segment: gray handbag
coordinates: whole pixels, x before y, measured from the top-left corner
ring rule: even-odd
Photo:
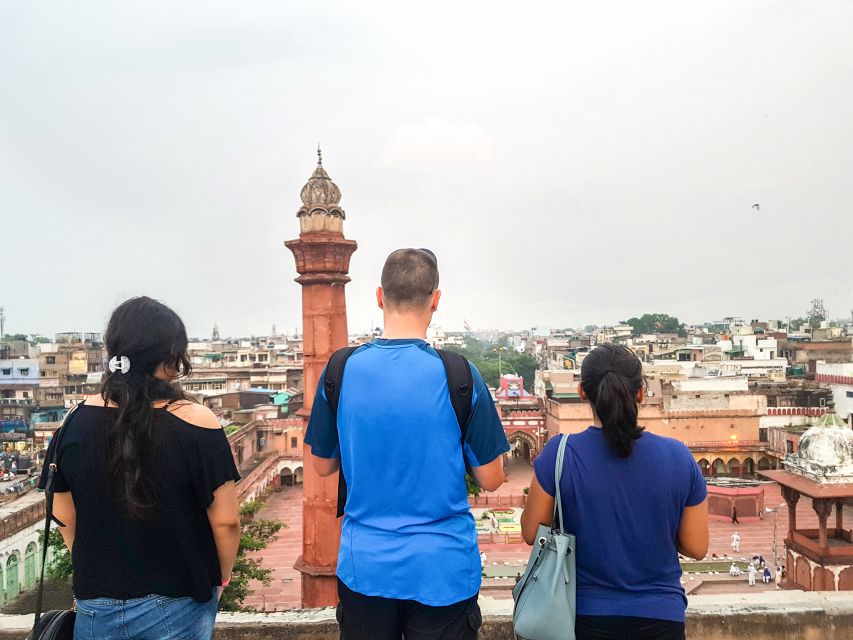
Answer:
[[[514,632],[519,640],[575,640],[576,601],[576,571],[575,556],[576,544],[575,535],[564,532],[560,482],[568,436],[562,436],[556,459],[553,526],[540,525],[525,573],[513,590],[515,605],[513,615]]]

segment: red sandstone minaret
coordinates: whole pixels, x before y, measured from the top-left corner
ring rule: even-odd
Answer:
[[[285,246],[293,252],[299,277],[295,280],[302,285],[304,369],[304,407],[299,413],[303,420],[303,433],[307,424],[317,385],[324,366],[334,351],[348,344],[347,324],[344,285],[351,280],[348,275],[350,257],[357,247],[356,241],[343,238],[344,211],[339,206],[341,192],[324,170],[320,151],[318,147],[318,165],[301,192],[303,206],[299,209],[300,239],[285,242]],[[307,445],[304,462],[303,541],[302,555],[294,566],[302,573],[302,607],[332,606],[338,602],[335,573],[340,534],[340,522],[336,519],[337,475],[323,479],[315,473]]]

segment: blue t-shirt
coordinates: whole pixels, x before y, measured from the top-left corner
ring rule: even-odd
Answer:
[[[680,581],[681,573],[676,546],[676,536],[685,507],[699,505],[707,495],[705,480],[687,447],[679,441],[645,432],[634,444],[629,458],[618,458],[608,445],[600,428],[591,427],[584,432],[569,436],[560,486],[566,531],[576,535],[577,611],[578,615],[642,617],[684,622],[687,601]],[[560,437],[548,441],[534,464],[537,479],[547,494],[555,495],[555,463]]]
[[[327,402],[321,376],[305,438],[315,456],[340,459],[348,490],[336,575],[352,590],[369,596],[414,600],[430,606],[445,606],[473,597],[480,588],[481,570],[474,520],[469,510],[460,428],[451,404],[444,366],[435,350],[421,339],[392,340],[378,339],[354,351],[345,365],[337,416],[339,444],[332,415]],[[472,467],[487,464],[510,449],[503,428],[491,397],[478,371],[472,364],[473,383],[472,410],[463,451]]]

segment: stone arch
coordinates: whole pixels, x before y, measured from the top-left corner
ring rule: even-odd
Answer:
[[[840,591],[853,591],[853,567],[849,567],[840,572],[839,578],[838,589]]]
[[[518,451],[518,457],[526,460],[532,462],[536,449],[536,439],[529,434],[521,430],[517,430],[507,435],[507,439],[512,447],[510,454],[514,451]],[[519,447],[517,450],[514,443],[518,443]]]
[[[303,466],[298,466],[293,473],[294,477],[294,481],[296,485],[301,485],[303,482]]]
[[[727,462],[726,467],[727,473],[732,476],[741,475],[742,469],[740,461],[736,458],[733,457]]]
[[[281,487],[288,486],[293,486],[294,482],[294,478],[292,470],[288,467],[286,467],[280,471]]]
[[[808,559],[801,555],[796,561],[796,567],[794,580],[796,584],[806,591],[812,591],[811,567]]]
[[[713,476],[722,475],[726,474],[726,469],[725,462],[720,458],[716,458],[713,462],[711,466],[711,472]]]
[[[758,461],[758,471],[765,470],[770,470],[771,466],[770,460],[766,456],[762,456]]]
[[[23,588],[26,590],[34,587],[36,583],[37,562],[36,558],[37,552],[37,546],[35,542],[31,542],[26,548],[24,556],[24,571]]]
[[[697,461],[703,476],[707,476],[711,474],[711,469],[710,462],[706,458],[702,458]]]
[[[747,457],[744,461],[743,468],[743,474],[748,475],[754,475],[755,471],[755,465],[754,461],[751,457]]]
[[[11,554],[7,559],[6,565],[7,579],[7,589],[8,601],[13,601],[20,593],[18,561],[18,557],[17,552]]]
[[[834,573],[828,569],[820,566],[815,568],[812,588],[816,591],[834,591],[836,590]]]

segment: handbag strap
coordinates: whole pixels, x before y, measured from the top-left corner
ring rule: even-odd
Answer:
[[[554,528],[559,532],[563,532],[563,510],[560,485],[565,455],[565,451],[569,437],[568,435],[562,435],[558,448],[555,466],[555,491],[553,521]]]
[[[44,590],[44,577],[46,567],[50,528],[53,518],[54,478],[58,465],[59,452],[66,427],[72,415],[81,403],[71,408],[64,417],[61,426],[53,436],[56,440],[52,457],[44,461],[47,466],[47,472],[45,484],[45,518],[40,578],[35,610],[35,615],[33,631],[33,638],[39,625],[42,613]]]

